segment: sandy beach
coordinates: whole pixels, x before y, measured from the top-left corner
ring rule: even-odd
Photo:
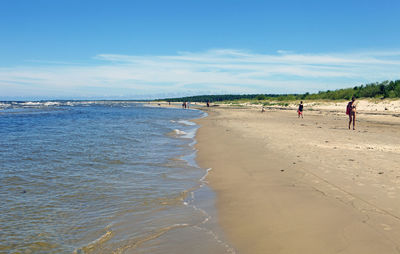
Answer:
[[[270,108],[264,113],[260,113],[260,107],[239,107],[219,106],[204,109],[210,116],[197,121],[201,126],[197,135],[198,162],[202,168],[212,168],[207,179],[211,187],[216,191],[217,199],[218,219],[229,240],[238,253],[308,253],[400,253],[400,120],[397,107],[376,110],[372,107],[360,107],[355,132],[347,129],[348,120],[342,105],[320,107],[316,106],[310,111],[310,105],[305,104],[304,119],[298,119],[295,109],[284,110]]]

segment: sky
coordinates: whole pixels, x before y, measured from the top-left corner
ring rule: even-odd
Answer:
[[[0,5],[0,100],[31,99],[149,99],[209,94],[288,93],[299,93],[331,90],[379,81],[400,79],[400,31],[399,26],[400,0],[361,1],[355,0],[317,1],[305,0],[301,1],[205,0],[166,1],[78,0],[1,0]]]

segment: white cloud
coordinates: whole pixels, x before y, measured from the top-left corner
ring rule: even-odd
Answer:
[[[202,52],[181,52],[175,55],[147,56],[138,56],[107,54],[101,54],[94,57],[98,65],[52,64],[0,68],[0,95],[5,96],[77,96],[81,97],[90,96],[124,96],[133,98],[148,95],[167,94],[242,93],[282,93],[314,91],[352,86],[357,84],[399,78],[400,62],[400,51],[370,51],[349,53],[299,54],[288,51],[280,51],[276,54],[258,54],[242,50],[228,49],[219,49]]]

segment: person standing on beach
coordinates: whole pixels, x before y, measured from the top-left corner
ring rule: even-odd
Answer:
[[[351,124],[353,121],[353,130],[355,130],[356,112],[356,106],[355,97],[353,96],[351,101],[348,103],[346,112],[349,116],[349,122],[348,127],[350,131]]]
[[[303,102],[301,101],[298,108],[298,118],[300,118],[300,115],[303,119]]]

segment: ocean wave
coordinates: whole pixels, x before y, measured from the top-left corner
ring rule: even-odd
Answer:
[[[46,107],[53,106],[58,106],[62,104],[59,102],[45,102],[44,101],[43,106],[48,106]]]
[[[186,120],[181,120],[177,121],[178,123],[188,126],[192,126],[196,125],[196,123]]]
[[[50,100],[48,101],[4,101],[0,102],[0,108],[5,108],[9,107],[14,108],[36,108],[55,107],[66,106],[70,107],[79,106],[104,105],[117,106],[124,107],[128,107],[137,102],[127,101],[90,101],[60,100],[58,101]]]
[[[86,253],[91,251],[95,249],[100,245],[109,240],[112,238],[114,233],[111,231],[107,231],[106,233],[101,236],[97,239],[93,241],[87,245],[76,250],[72,253],[77,254]]]
[[[217,232],[207,226],[208,223],[213,223],[213,216],[204,208],[202,208],[197,204],[195,196],[200,191],[204,191],[204,186],[208,183],[206,180],[207,177],[212,168],[208,168],[203,176],[199,179],[200,184],[198,189],[194,188],[190,192],[190,199],[184,199],[183,205],[190,207],[194,210],[202,214],[203,220],[199,223],[192,226],[204,232],[213,237],[214,241],[224,248],[227,253],[236,254],[236,250],[227,243]]]
[[[151,232],[146,236],[140,238],[134,239],[130,239],[124,242],[122,247],[119,248],[112,252],[114,254],[120,254],[124,253],[129,249],[133,250],[145,243],[158,238],[160,237],[166,233],[172,230],[180,228],[184,228],[190,226],[189,224],[183,223],[179,223],[171,225],[159,229],[155,231]]]
[[[0,102],[0,109],[5,109],[10,107],[12,106],[8,103],[4,103]]]
[[[193,139],[193,142],[189,145],[192,146],[196,143],[194,139],[197,131],[197,128],[194,128],[194,129],[183,131],[184,130],[174,129],[172,133],[177,136],[182,138]]]
[[[175,134],[178,135],[182,135],[180,136],[186,135],[188,134],[184,131],[178,129],[174,129]]]
[[[22,102],[18,103],[19,105],[24,106],[38,106],[42,104],[43,103],[39,102],[28,101],[26,102]]]
[[[187,132],[186,135],[184,135],[185,138],[189,138],[194,139],[197,129],[198,128],[194,129],[193,129]]]

